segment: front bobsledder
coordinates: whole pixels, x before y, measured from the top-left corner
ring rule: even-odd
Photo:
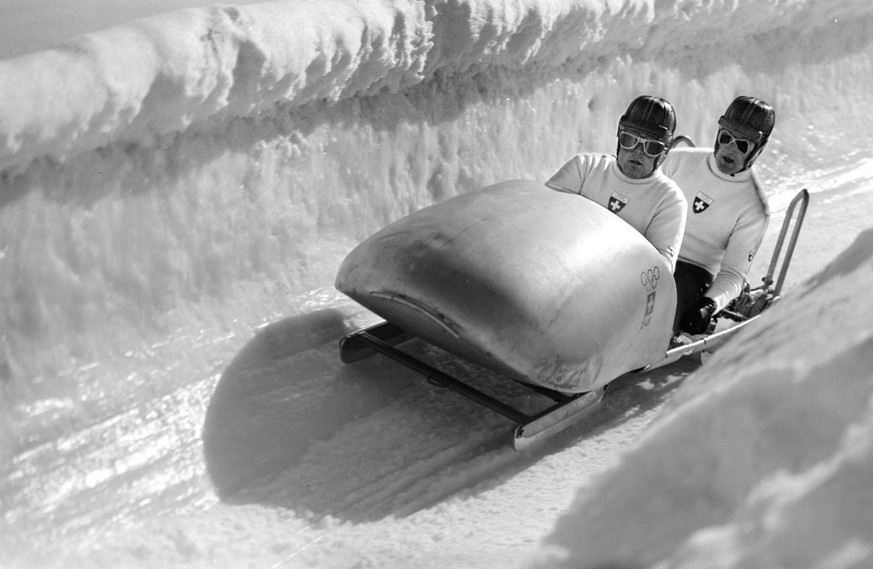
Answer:
[[[515,422],[514,447],[522,449],[577,421],[602,398],[607,384],[625,373],[664,365],[724,340],[758,315],[746,316],[736,327],[693,339],[692,343],[670,349],[671,324],[675,307],[675,285],[665,261],[645,239],[616,216],[589,200],[551,190],[536,182],[516,181],[501,183],[430,206],[394,222],[360,244],[344,259],[336,279],[336,288],[387,321],[341,339],[341,359],[348,364],[378,352],[424,375],[430,382],[453,390]],[[412,356],[396,346],[416,337],[473,363],[499,373],[554,401],[552,405],[535,416],[522,412]],[[792,251],[800,225],[797,221],[788,256]],[[773,294],[765,279],[764,296]]]

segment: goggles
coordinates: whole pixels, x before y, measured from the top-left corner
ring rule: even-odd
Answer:
[[[737,149],[744,155],[749,153],[754,143],[748,140],[735,137],[732,133],[722,127],[718,134],[718,140],[719,144],[726,146],[733,142],[735,143]]]
[[[666,147],[664,143],[660,141],[642,138],[626,131],[620,131],[618,135],[618,142],[621,147],[627,150],[635,149],[639,144],[643,144],[643,150],[648,156],[657,157],[665,151]]]

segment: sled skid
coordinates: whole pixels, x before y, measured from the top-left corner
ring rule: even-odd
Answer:
[[[364,334],[377,339],[391,346],[395,346],[411,339],[413,336],[397,326],[387,321],[382,322],[344,337],[340,340],[340,357],[342,362],[347,364],[357,362],[376,354],[377,350],[367,341],[363,338]]]
[[[523,424],[517,426],[514,431],[513,447],[517,450],[523,450],[531,447],[547,439],[557,433],[571,426],[589,414],[603,398],[606,387],[602,387],[596,390],[569,396],[565,402],[557,403]]]
[[[341,340],[342,350],[352,346],[348,353],[354,357],[365,352],[381,354],[420,374],[429,382],[437,386],[449,389],[509,419],[516,424],[513,445],[517,451],[527,448],[570,426],[582,418],[584,411],[601,401],[605,388],[578,394],[566,394],[543,387],[521,382],[516,382],[534,392],[552,399],[554,403],[536,415],[529,415],[455,378],[391,345],[392,341],[404,336],[409,339],[409,335],[388,322],[354,333]],[[377,334],[384,335],[387,339],[379,338]],[[366,356],[351,360],[356,361]]]

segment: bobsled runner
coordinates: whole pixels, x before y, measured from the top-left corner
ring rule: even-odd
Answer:
[[[735,320],[732,325],[673,347],[671,340],[677,293],[669,266],[647,240],[614,214],[592,201],[549,189],[536,181],[506,181],[426,207],[389,225],[359,244],[343,261],[336,277],[336,288],[385,321],[342,338],[339,355],[346,364],[380,353],[414,370],[436,385],[446,387],[504,416],[514,423],[514,448],[523,449],[577,422],[602,399],[608,384],[622,375],[661,366],[720,344],[758,316],[767,306],[778,300],[809,197],[804,189],[790,205],[768,275],[759,289],[748,290],[720,315]],[[552,403],[539,413],[528,414],[402,350],[399,345],[416,337],[478,366],[482,366],[547,397]],[[772,280],[791,218],[796,218],[778,280]],[[794,217],[797,202],[803,205]]]

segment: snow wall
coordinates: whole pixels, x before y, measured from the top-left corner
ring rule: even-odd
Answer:
[[[502,179],[544,179],[578,150],[613,152],[617,120],[632,97],[646,92],[666,97],[678,109],[679,131],[706,145],[714,136],[716,119],[734,96],[753,93],[777,107],[778,127],[760,163],[764,176],[777,186],[780,172],[805,168],[869,145],[871,126],[873,7],[867,0],[796,1],[760,0],[359,0],[296,0],[241,6],[223,5],[179,11],[84,35],[52,48],[0,62],[0,441],[5,453],[52,424],[84,419],[144,394],[157,395],[193,375],[218,373],[232,356],[218,340],[300,310],[308,295],[329,295],[338,262],[358,241],[392,220],[428,204]]]
[[[823,269],[714,355],[700,373],[692,374],[630,451],[619,456],[613,466],[579,489],[573,504],[563,513],[530,562],[524,564],[525,569],[645,569],[737,569],[792,568],[851,569],[869,567],[873,561],[873,493],[869,484],[873,465],[873,328],[861,315],[873,312],[873,297],[865,293],[873,279],[873,229],[868,229]]]

